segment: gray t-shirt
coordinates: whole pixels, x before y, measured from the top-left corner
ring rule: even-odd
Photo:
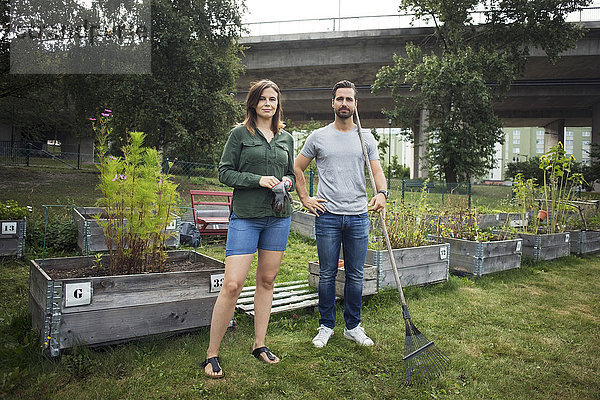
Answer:
[[[357,127],[350,132],[339,132],[332,123],[327,126],[314,131],[307,139],[301,152],[306,157],[310,159],[315,158],[319,176],[319,180],[317,192],[317,197],[328,201],[322,205],[331,213],[347,215],[356,215],[366,212],[368,203],[366,191],[365,163]],[[371,133],[363,132],[368,155],[370,160],[378,160],[377,143]]]

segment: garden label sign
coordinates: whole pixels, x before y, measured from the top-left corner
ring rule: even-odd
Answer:
[[[13,235],[17,233],[17,223],[18,222],[15,221],[11,222],[2,222],[1,227],[1,234],[4,235]]]
[[[211,293],[216,292],[220,292],[221,288],[223,284],[224,277],[224,273],[220,273],[222,274],[211,274],[210,279],[210,291]]]
[[[91,304],[92,289],[91,282],[82,282],[78,283],[73,283],[65,284],[65,307],[79,306],[83,305],[87,305]]]

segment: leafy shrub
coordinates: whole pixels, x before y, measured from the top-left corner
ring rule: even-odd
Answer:
[[[28,215],[31,210],[31,208],[27,206],[19,206],[17,202],[13,200],[8,200],[4,202],[0,202],[0,220],[19,220],[23,219]]]
[[[26,247],[31,251],[38,253],[42,250],[44,243],[44,236],[46,239],[46,248],[53,253],[63,254],[77,251],[77,229],[69,212],[65,211],[53,212],[48,215],[47,227],[45,216],[40,216],[27,222],[26,237]]]

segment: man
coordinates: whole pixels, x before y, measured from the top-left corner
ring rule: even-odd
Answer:
[[[374,344],[360,325],[363,281],[363,270],[368,244],[369,222],[367,211],[384,212],[387,196],[386,180],[379,161],[376,141],[371,133],[364,134],[370,164],[374,175],[377,192],[367,205],[365,165],[358,129],[352,118],[357,106],[357,89],[351,81],[343,80],[334,85],[332,93],[332,105],[335,115],[335,122],[313,132],[307,139],[301,152],[295,160],[294,171],[297,181],[296,190],[304,206],[317,217],[315,221],[316,240],[320,267],[319,278],[319,306],[320,318],[318,332],[312,343],[319,348],[324,347],[333,334],[336,316],[335,303],[335,282],[338,269],[338,261],[341,245],[343,249],[345,273],[344,303],[345,337],[364,346],[370,346]],[[319,177],[317,196],[312,198],[307,194],[304,172],[312,159],[316,160]]]

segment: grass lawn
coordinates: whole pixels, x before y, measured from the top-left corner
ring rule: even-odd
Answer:
[[[599,399],[600,392],[600,257],[568,257],[552,262],[533,263],[528,259],[520,269],[483,277],[476,280],[452,276],[446,284],[406,289],[406,297],[415,325],[451,358],[451,365],[441,378],[420,386],[407,387],[402,384],[402,361],[404,341],[404,327],[399,297],[394,289],[364,299],[363,325],[375,342],[375,347],[362,348],[343,338],[343,307],[339,302],[336,334],[324,349],[315,349],[311,342],[318,323],[318,313],[308,310],[272,316],[266,344],[283,360],[277,365],[261,364],[250,355],[253,337],[253,322],[249,316],[236,314],[237,328],[226,334],[220,356],[227,378],[216,381],[206,379],[200,366],[209,340],[208,327],[185,335],[157,337],[99,349],[79,348],[54,360],[39,352],[39,339],[30,329],[30,318],[27,313],[28,266],[25,260],[3,260],[0,266],[0,399],[304,399],[581,399]],[[317,259],[314,241],[292,234],[290,238],[278,281],[306,279],[308,261]],[[73,180],[67,187],[77,190],[77,178],[61,172],[61,185],[43,182],[44,176],[30,177],[22,172],[12,171],[13,180],[30,182],[34,204],[65,203],[64,196],[71,196],[69,189],[61,190],[66,181]],[[223,242],[204,242],[201,251],[219,259],[224,257]],[[93,204],[93,191],[73,198]],[[27,199],[28,189],[18,189],[13,192]],[[252,271],[248,284],[255,278]],[[96,179],[89,179],[93,188]],[[27,257],[40,256],[30,252]]]

